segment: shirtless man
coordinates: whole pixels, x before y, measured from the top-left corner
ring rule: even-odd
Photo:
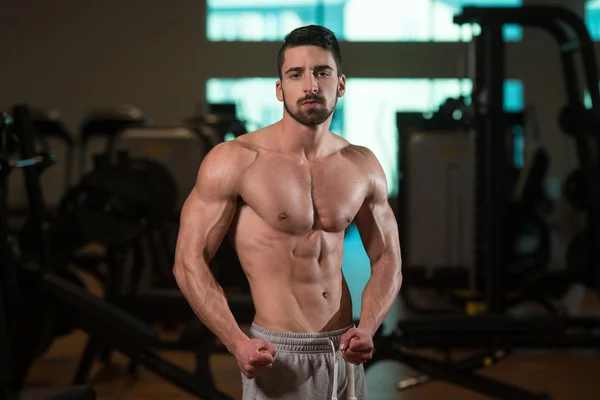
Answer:
[[[199,169],[196,185],[183,206],[174,270],[178,285],[198,317],[222,342],[235,357],[242,372],[244,399],[298,399],[302,400],[368,398],[363,363],[372,357],[373,337],[397,297],[402,282],[400,248],[396,220],[388,203],[386,177],[375,156],[366,148],[353,145],[329,131],[332,115],[338,98],[344,95],[346,82],[342,72],[339,46],[333,32],[319,26],[306,26],[292,31],[286,38],[278,57],[279,79],[276,84],[276,96],[284,105],[283,118],[275,124],[218,145],[207,155]],[[239,327],[230,310],[224,293],[209,269],[209,262],[226,234],[230,237],[249,282],[256,313],[249,337]],[[359,326],[353,326],[351,297],[341,269],[345,230],[354,220],[371,263],[371,276],[363,292]]]

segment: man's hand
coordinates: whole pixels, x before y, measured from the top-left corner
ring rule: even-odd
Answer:
[[[340,343],[340,350],[343,358],[350,363],[357,365],[364,363],[372,358],[374,347],[372,337],[363,330],[353,327],[344,334],[342,335]]]
[[[235,352],[235,356],[239,367],[247,378],[252,379],[261,374],[272,367],[274,361],[276,356],[276,350],[271,342],[263,339],[247,339],[238,345]]]

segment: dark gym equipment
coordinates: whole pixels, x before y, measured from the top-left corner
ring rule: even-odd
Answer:
[[[98,184],[102,181],[94,164],[90,172],[90,160],[96,165],[99,154],[113,164],[120,147],[120,140],[127,136],[122,133],[133,132],[138,135],[145,129],[161,129],[161,127],[153,127],[149,118],[143,115],[142,111],[134,107],[124,106],[112,108],[92,110],[83,120],[80,127],[81,145],[79,176],[92,184],[85,187],[79,185],[73,188],[62,201],[62,214],[83,198],[74,195],[85,190],[99,189]],[[200,115],[186,120],[186,124],[198,137],[203,144],[199,146],[199,152],[205,152],[224,140],[225,135],[229,130],[237,134],[245,131],[244,124],[235,117],[235,105],[211,105]],[[176,235],[179,212],[175,209],[169,222],[152,231],[145,230],[145,236],[137,241],[144,246],[144,255],[149,254],[156,281],[171,282],[170,287],[175,287],[171,271],[171,267],[174,254],[174,239]],[[136,236],[144,225],[144,218],[138,218],[135,224],[131,219],[136,216],[132,215],[122,215],[122,223],[129,217],[130,223],[124,225],[124,230],[109,229],[111,221],[114,228],[118,224],[118,220],[107,215],[107,219],[87,226],[81,225],[84,230],[90,228],[89,237],[98,239],[109,244],[123,243]],[[83,267],[102,279],[102,274],[97,267],[101,259],[87,254],[78,256],[74,263]],[[163,195],[171,194],[178,197],[180,206],[188,193],[177,193],[177,188],[172,190],[171,179],[159,180],[164,183]],[[117,186],[116,182],[101,190],[106,194],[105,203],[119,199],[127,200],[126,196],[114,195],[111,191],[112,186]],[[215,263],[229,257],[224,244],[215,257]],[[103,201],[95,197],[96,209]],[[88,218],[100,217],[92,213],[85,213]],[[97,151],[97,141],[103,142],[103,147]],[[167,175],[156,167],[156,174]],[[119,211],[118,207],[113,210],[115,218]],[[135,207],[130,203],[129,211],[135,211]],[[151,164],[147,156],[145,165]],[[92,206],[92,202],[88,202],[87,206]],[[120,188],[121,193],[126,188]],[[91,156],[90,153],[99,153]],[[105,231],[99,232],[102,227]]]
[[[226,135],[231,134],[236,137],[248,133],[244,121],[239,120],[237,116],[236,103],[206,103],[202,110],[196,115],[185,120],[185,123],[198,134],[201,139],[205,141],[207,147],[211,148],[220,143],[226,140]]]
[[[597,144],[595,111],[600,103],[597,68],[593,44],[582,19],[569,10],[557,7],[524,6],[517,8],[489,8],[467,7],[454,19],[457,24],[478,23],[482,33],[475,38],[476,54],[476,70],[472,94],[475,136],[476,232],[476,267],[482,276],[485,314],[476,316],[430,316],[405,319],[398,324],[397,331],[390,337],[376,336],[374,360],[393,359],[406,364],[421,372],[423,376],[414,380],[416,384],[438,378],[496,398],[515,399],[532,399],[549,398],[547,394],[533,392],[476,374],[471,370],[483,365],[490,352],[497,349],[504,354],[513,349],[539,347],[587,348],[596,349],[600,347],[600,318],[577,318],[552,315],[537,317],[513,317],[504,314],[509,305],[505,295],[508,285],[505,279],[507,238],[508,186],[506,167],[508,162],[505,130],[508,124],[504,110],[505,50],[501,31],[505,24],[517,24],[544,29],[555,37],[560,48],[569,112],[562,115],[563,128],[572,134],[577,144],[580,167],[584,172],[581,187],[588,208],[588,224],[590,245],[586,248],[589,254],[585,269],[592,275],[598,276],[600,269],[598,257],[600,224],[600,185],[595,185],[594,170],[598,168],[598,161],[594,156]],[[419,347],[438,348],[447,352],[454,348],[488,348],[487,353],[471,360],[439,362],[429,358],[410,355],[403,348]],[[585,110],[575,71],[574,58],[575,52],[580,52],[586,79],[585,86],[592,100],[592,110]],[[583,282],[590,288],[598,289],[598,280]]]
[[[59,160],[52,169],[46,170],[41,179],[48,208],[54,210],[60,199],[69,187],[72,181],[73,169],[73,160],[75,148],[75,141],[57,111],[40,108],[32,108],[32,122],[36,128],[35,146],[38,153],[50,153],[50,148]],[[10,188],[10,196],[7,200],[10,214],[9,229],[11,233],[19,229],[27,218],[27,200],[24,179],[21,171],[17,171],[9,177],[8,184]]]
[[[115,158],[112,154],[96,155],[94,168],[83,176],[74,188],[70,190],[61,205],[61,215],[72,215],[78,227],[88,240],[97,242],[107,246],[120,246],[127,245],[169,220],[174,213],[177,200],[177,188],[169,172],[159,164],[150,160],[138,159],[130,159],[127,153],[118,152]]]
[[[66,192],[73,182],[74,162],[75,142],[74,138],[57,111],[38,108],[32,109],[32,121],[41,140],[47,141],[46,138],[54,138],[59,139],[62,144],[66,146],[65,163],[64,191]],[[45,146],[50,147],[47,143]]]
[[[50,154],[41,154],[17,160],[11,160],[7,158],[8,153],[12,153],[16,146],[10,127],[11,121],[7,114],[3,114],[0,126],[0,399],[24,399],[31,398],[53,400],[92,400],[96,398],[95,391],[90,386],[79,386],[63,389],[49,389],[23,390],[23,382],[31,363],[32,359],[19,353],[20,348],[18,337],[24,334],[22,328],[44,327],[46,320],[35,321],[37,314],[23,316],[26,311],[24,305],[30,303],[31,299],[24,299],[21,292],[24,288],[19,283],[14,256],[13,244],[9,237],[8,220],[6,179],[11,171],[16,168],[38,169],[42,170],[57,160]],[[33,342],[29,342],[29,348],[35,351],[39,347]],[[10,151],[8,144],[10,139],[12,141]]]
[[[85,269],[94,274],[104,286],[103,299],[150,325],[161,323],[165,326],[186,324],[182,335],[177,340],[164,340],[157,335],[147,344],[153,349],[192,351],[196,354],[196,367],[194,379],[202,392],[216,392],[210,375],[209,358],[212,351],[223,350],[215,347],[215,337],[197,319],[187,301],[176,286],[171,272],[174,255],[174,243],[167,239],[170,231],[176,230],[178,211],[176,207],[179,195],[174,179],[162,165],[149,159],[133,158],[125,151],[120,150],[118,140],[124,132],[146,126],[148,121],[137,109],[126,108],[92,113],[82,124],[82,161],[87,154],[89,141],[97,137],[107,140],[106,146],[93,157],[94,164],[91,170],[86,171],[67,193],[61,202],[56,220],[52,225],[58,228],[68,226],[75,235],[69,246],[62,246],[60,261],[68,261],[78,266],[86,265]],[[82,383],[88,378],[93,359],[101,355],[105,361],[114,347],[91,335],[76,374],[75,382]],[[233,313],[242,322],[251,322],[254,317],[254,309],[250,296],[228,296]],[[72,255],[75,249],[92,240],[106,247],[106,256],[89,256],[86,261]],[[148,265],[152,265],[149,287],[141,282]],[[222,119],[204,122],[210,126],[220,126]],[[108,267],[106,271],[99,270],[99,261],[105,261]],[[222,253],[212,261],[217,264],[225,258]],[[132,358],[131,371],[139,364],[145,365]],[[64,324],[62,332],[66,332],[74,324]]]
[[[27,316],[19,327],[19,334],[15,341],[13,354],[17,355],[18,365],[12,368],[18,388],[22,385],[27,368],[39,353],[36,352],[39,343],[50,341],[54,335],[53,324],[55,320],[55,305],[68,314],[73,325],[89,334],[89,341],[80,363],[79,372],[75,378],[75,384],[85,383],[87,375],[80,373],[88,370],[94,359],[94,349],[114,349],[128,357],[131,361],[143,366],[185,391],[201,398],[212,399],[225,399],[229,398],[215,388],[208,366],[199,365],[193,374],[161,358],[151,350],[153,344],[157,339],[157,333],[141,321],[125,311],[94,296],[59,276],[53,271],[52,252],[48,247],[46,239],[47,215],[39,182],[39,172],[30,168],[25,170],[32,224],[38,245],[38,264],[21,265],[19,280],[23,289],[27,291],[27,300],[32,309],[23,315]],[[23,105],[14,106],[12,114],[15,122],[15,131],[18,135],[22,159],[30,159],[36,156],[33,145],[34,127],[28,106]],[[211,338],[205,334],[203,343],[211,344]],[[194,340],[202,339],[194,336]]]
[[[152,122],[139,109],[131,106],[119,106],[121,107],[101,108],[91,110],[83,119],[80,126],[79,163],[79,177],[83,175],[87,170],[87,165],[89,161],[89,147],[93,139],[100,139],[105,141],[104,149],[99,153],[110,155],[114,153],[116,140],[123,131],[129,128],[142,127],[147,126]]]
[[[194,317],[189,305],[174,283],[170,286],[167,281],[172,278],[171,266],[167,275],[156,266],[152,272],[164,282],[159,282],[160,290],[148,289],[140,285],[140,280],[146,265],[160,257],[152,253],[159,247],[170,247],[161,231],[162,227],[172,222],[173,215],[178,215],[176,208],[178,194],[176,185],[170,173],[158,163],[145,159],[131,159],[126,151],[117,150],[115,155],[107,154],[96,155],[94,168],[85,174],[69,192],[61,204],[60,214],[64,217],[72,217],[75,224],[86,240],[93,240],[105,246],[109,254],[109,269],[105,296],[126,309],[135,310],[134,314],[147,317],[146,322],[183,321]],[[253,319],[253,308],[248,296],[232,298],[232,305],[244,322]],[[124,264],[129,253],[133,253],[133,266],[129,273]],[[214,259],[212,264],[218,264],[226,257],[222,254]],[[174,255],[173,248],[167,263],[172,266]],[[155,235],[162,240],[155,241]]]
[[[483,275],[475,269],[472,255],[475,234],[470,216],[474,207],[471,199],[475,184],[473,178],[473,111],[468,109],[467,99],[449,99],[435,114],[397,113],[400,152],[399,163],[399,221],[401,240],[403,244],[403,274],[405,283],[401,295],[406,306],[413,312],[420,314],[471,312],[469,306],[481,300]],[[549,203],[543,189],[543,182],[549,166],[549,157],[543,147],[536,150],[524,168],[508,162],[504,169],[510,178],[506,236],[507,265],[504,272],[506,281],[511,284],[506,289],[507,299],[514,304],[527,300],[535,300],[554,311],[544,296],[531,296],[532,292],[522,293],[531,286],[528,280],[546,270],[550,257],[550,232],[540,212],[548,208]],[[433,290],[447,302],[455,305],[442,309],[431,309],[420,306],[413,295],[416,289]],[[523,128],[527,114],[516,112],[504,112],[508,123],[505,135],[508,144],[514,135]],[[508,145],[516,160],[520,158],[519,149]],[[432,223],[440,228],[435,232],[428,231]],[[419,197],[432,192],[426,202]],[[518,246],[525,241],[528,247]],[[413,220],[416,226],[410,226]]]
[[[99,171],[107,166],[99,166],[87,175],[99,180],[93,184],[99,189],[93,195],[89,189],[84,189],[85,193],[90,193],[90,199],[99,198],[100,205],[91,210],[85,203],[73,204],[70,212],[76,214],[94,213],[94,218],[83,231],[103,233],[96,236],[106,246],[108,267],[104,289],[104,297],[106,301],[119,307],[150,325],[159,323],[165,326],[185,324],[183,332],[179,338],[174,340],[166,340],[157,336],[151,343],[151,348],[185,351],[194,351],[196,358],[196,375],[210,380],[209,354],[224,349],[216,348],[214,335],[199,322],[188,302],[178,288],[164,281],[150,286],[141,284],[142,275],[150,261],[144,249],[153,247],[150,236],[154,233],[150,225],[143,225],[139,222],[145,218],[151,221],[152,209],[158,204],[160,210],[162,193],[146,193],[145,177],[126,170],[133,167],[136,160],[123,160],[119,163],[107,167],[119,169],[119,173],[111,177],[106,184],[101,183],[107,176]],[[235,296],[227,294],[229,305],[237,321],[241,323],[249,323],[253,321],[255,312],[250,295]],[[88,376],[91,365],[88,360],[111,349],[89,342],[77,373],[78,377]],[[105,211],[106,198],[114,199],[113,204],[119,204],[122,208],[119,213]],[[158,218],[154,219],[154,228],[158,228],[160,224],[168,222],[168,213],[164,213]],[[134,371],[137,363],[133,360],[129,370]],[[123,232],[132,232],[126,239]],[[125,205],[127,198],[131,199],[131,204]],[[86,220],[80,217],[80,223],[85,224]],[[175,199],[171,197],[169,204],[173,204]],[[99,195],[104,189],[106,196]],[[132,187],[136,190],[122,189]],[[84,382],[83,378],[76,382]],[[74,193],[78,190],[76,185]]]
[[[580,110],[576,113],[566,112],[561,115],[561,123],[573,136],[577,146],[577,154],[584,177],[581,187],[587,202],[592,205],[588,211],[588,224],[594,243],[600,243],[600,187],[594,172],[598,167],[598,161],[595,156],[598,143],[594,114],[599,100],[597,66],[593,44],[582,20],[574,14],[561,8],[547,7],[523,7],[519,9],[475,8],[468,7],[457,19],[457,23],[479,23],[486,27],[480,38],[477,51],[483,56],[481,65],[487,68],[481,78],[488,82],[487,87],[496,97],[489,101],[489,114],[492,118],[481,120],[480,128],[486,128],[486,123],[497,127],[487,126],[486,134],[479,135],[482,149],[486,149],[481,158],[485,168],[478,168],[482,173],[478,187],[487,189],[487,194],[481,193],[482,207],[478,207],[479,216],[485,240],[480,242],[481,264],[487,275],[487,289],[490,311],[497,313],[504,309],[502,297],[504,281],[502,277],[505,261],[500,246],[504,245],[496,236],[504,231],[506,197],[499,191],[507,186],[502,167],[506,154],[499,135],[495,134],[503,124],[502,114],[494,102],[502,99],[501,83],[504,78],[504,46],[496,35],[498,26],[513,22],[539,27],[553,35],[559,43],[568,105],[565,110]],[[585,86],[592,100],[592,110],[584,110],[583,95],[579,90],[580,84],[575,71],[574,57],[576,52],[580,52],[586,81]],[[596,275],[600,270],[597,251],[590,259],[589,270]],[[598,289],[597,281],[580,281],[590,288]],[[487,105],[479,104],[481,110]],[[497,231],[485,231],[492,228]],[[483,252],[483,248],[492,250]]]
[[[60,212],[63,218],[72,218],[76,227],[85,239],[100,243],[106,248],[108,269],[105,275],[97,274],[104,285],[104,299],[141,319],[148,324],[162,323],[163,325],[186,324],[183,334],[177,340],[167,340],[157,337],[151,344],[152,348],[187,351],[194,351],[196,356],[196,375],[210,381],[209,356],[215,349],[215,337],[197,319],[185,298],[172,280],[172,273],[166,274],[156,262],[160,257],[157,252],[173,245],[165,240],[164,226],[172,223],[173,216],[177,214],[177,187],[173,178],[167,170],[159,164],[148,159],[131,158],[127,152],[113,149],[94,156],[94,168],[82,176],[80,180],[69,192],[61,204]],[[87,346],[77,372],[76,382],[84,382],[91,366],[90,360],[101,354],[106,359],[112,348],[91,341]],[[230,305],[241,321],[251,321],[255,313],[249,295],[239,298],[231,298]],[[140,283],[148,264],[152,264],[152,283],[149,288]],[[167,249],[167,263],[173,264],[174,249]],[[134,359],[129,370],[134,371],[137,364]]]
[[[40,108],[31,108],[31,115],[32,123],[35,129],[35,143],[36,151],[42,154],[56,154],[57,161],[53,168],[44,169],[40,179],[43,189],[45,202],[48,206],[48,215],[49,223],[47,239],[49,247],[55,250],[53,259],[54,267],[62,277],[69,277],[71,281],[77,282],[77,277],[61,267],[72,262],[75,249],[83,244],[78,232],[74,232],[72,228],[72,221],[60,217],[57,212],[61,198],[67,193],[73,181],[75,141],[71,133],[62,119],[58,111]],[[11,209],[9,214],[11,234],[18,235],[18,248],[22,254],[36,254],[36,244],[33,224],[28,214],[28,208],[25,195],[25,210]],[[10,192],[26,187],[23,179],[20,185],[15,185],[16,181],[9,181]],[[23,175],[19,170],[17,177],[21,179]],[[57,181],[62,181],[65,185],[57,185]],[[64,177],[60,176],[64,171]]]

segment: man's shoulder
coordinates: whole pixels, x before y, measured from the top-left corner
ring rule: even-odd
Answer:
[[[233,199],[238,195],[241,180],[248,167],[254,161],[256,154],[241,141],[232,140],[217,144],[207,153],[202,162],[199,169],[197,181],[197,185],[205,195],[215,196],[219,198],[226,196]]]
[[[257,156],[264,147],[265,138],[273,128],[269,126],[264,128],[239,136],[233,140],[222,142],[213,147],[206,156],[203,162],[209,169],[215,167],[221,169],[226,168],[227,173],[238,176],[244,174],[257,158]]]
[[[369,182],[370,186],[369,195],[375,195],[377,196],[374,198],[383,199],[387,196],[387,181],[385,173],[377,157],[373,151],[367,147],[353,144],[349,144],[344,150],[348,159],[362,172],[365,182]]]
[[[345,152],[358,158],[366,159],[374,157],[374,153],[367,147],[350,143],[351,142],[346,142],[347,144],[344,149]]]
[[[213,147],[208,153],[205,158],[205,163],[211,165],[227,163],[229,165],[237,167],[244,167],[244,164],[248,164],[252,162],[256,155],[256,151],[254,151],[251,145],[241,140],[236,139],[234,140],[222,142]]]
[[[254,131],[249,132],[239,136],[233,140],[228,142],[235,150],[231,151],[236,151],[238,155],[252,155],[254,158],[261,150],[270,148],[269,142],[272,138],[272,135],[275,129],[274,125],[269,125]]]
[[[365,171],[374,172],[379,169],[380,166],[377,158],[373,151],[367,147],[359,145],[354,144],[347,142],[347,145],[343,148],[342,153],[343,155],[356,165]]]

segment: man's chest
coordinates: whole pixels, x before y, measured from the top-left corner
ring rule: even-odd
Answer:
[[[299,233],[320,230],[331,232],[342,232],[352,221],[360,208],[367,193],[368,185],[361,171],[351,162],[342,160],[334,160],[330,162],[310,163],[298,163],[285,160],[258,160],[245,174],[241,194],[244,201],[266,222],[276,228],[292,233]]]

